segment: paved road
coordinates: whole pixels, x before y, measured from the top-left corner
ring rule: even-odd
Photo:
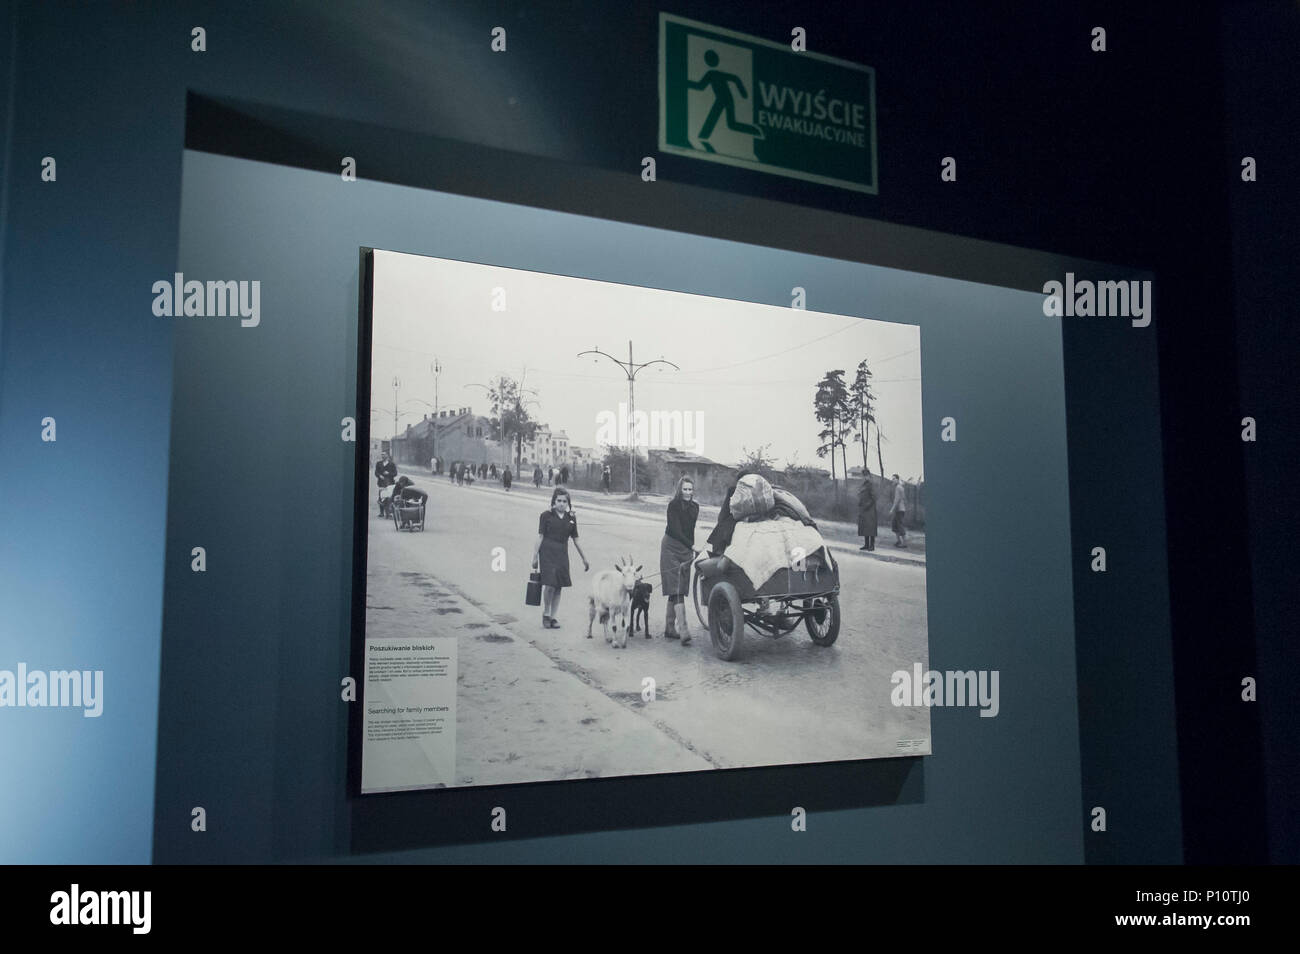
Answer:
[[[730,663],[717,658],[690,607],[691,646],[663,639],[664,602],[657,584],[650,611],[652,639],[629,638],[626,650],[613,650],[603,639],[598,621],[588,641],[587,583],[580,558],[571,550],[574,587],[565,591],[557,614],[562,629],[542,630],[539,608],[524,605],[524,593],[543,497],[486,484],[461,488],[427,475],[416,483],[431,494],[425,533],[400,533],[372,512],[368,542],[367,632],[457,636],[459,653],[457,784],[477,784],[877,757],[929,752],[929,710],[894,707],[889,701],[891,673],[927,661],[925,567],[884,562],[853,552],[839,552],[843,625],[834,647],[814,647],[802,626],[779,641],[747,634],[743,656]],[[595,572],[627,554],[655,572],[663,529],[663,517],[581,502],[576,509],[581,544]],[[643,678],[655,679],[656,699],[642,701]],[[696,527],[701,548],[711,526]],[[900,740],[925,740],[921,746],[899,747]]]

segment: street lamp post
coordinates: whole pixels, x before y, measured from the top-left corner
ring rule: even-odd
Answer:
[[[438,384],[441,367],[437,357],[431,366],[435,385],[434,420],[431,429],[432,449],[431,453],[433,457],[437,458],[437,452],[436,439],[437,435],[438,399]]]
[[[630,500],[638,500],[636,477],[636,428],[634,386],[636,374],[646,367],[656,364],[666,364],[677,370],[681,369],[674,363],[661,358],[640,364],[634,363],[632,343],[629,339],[628,345],[629,351],[628,361],[624,362],[598,349],[593,349],[579,353],[578,358],[588,354],[603,355],[616,363],[627,375],[629,390],[629,417],[631,432],[629,439],[630,451],[629,457],[630,471]]]
[[[398,426],[398,394],[401,384],[399,376],[394,374],[392,381],[392,386],[394,390],[393,434],[390,440],[390,450],[393,454],[394,459],[396,459],[395,449],[395,440],[397,436]]]

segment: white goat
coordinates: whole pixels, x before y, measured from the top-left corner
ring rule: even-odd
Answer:
[[[616,648],[626,648],[631,596],[634,587],[641,578],[639,565],[634,568],[629,557],[625,565],[621,557],[614,570],[604,570],[597,573],[592,580],[589,602],[589,625],[587,638],[592,638],[592,627],[599,611],[606,641]],[[612,638],[610,632],[610,614],[615,614]]]

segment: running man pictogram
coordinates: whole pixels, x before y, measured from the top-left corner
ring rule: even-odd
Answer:
[[[705,149],[711,153],[716,152],[707,140],[712,134],[719,119],[725,114],[727,127],[736,132],[754,136],[759,139],[764,139],[763,131],[756,126],[739,122],[735,116],[735,102],[729,84],[735,84],[741,97],[748,99],[748,93],[742,80],[734,74],[716,69],[720,58],[715,50],[707,50],[704,55],[705,62],[710,69],[697,81],[687,81],[687,88],[702,90],[711,87],[716,99],[697,137]]]

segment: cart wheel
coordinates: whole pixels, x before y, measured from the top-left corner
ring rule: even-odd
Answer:
[[[720,658],[729,661],[736,659],[740,652],[745,624],[741,602],[735,586],[726,581],[721,581],[713,586],[709,601],[709,631],[715,651]]]
[[[805,626],[813,642],[819,646],[830,646],[835,642],[839,634],[841,618],[837,593],[823,597],[816,597],[804,601],[806,611]]]
[[[702,628],[708,629],[709,624],[701,607],[700,595],[702,584],[701,577],[697,567],[693,565],[691,569],[692,575],[692,592],[694,605],[697,617]]]
[[[391,512],[395,528],[399,533],[401,528],[400,523],[399,508],[391,503],[389,508]]]

